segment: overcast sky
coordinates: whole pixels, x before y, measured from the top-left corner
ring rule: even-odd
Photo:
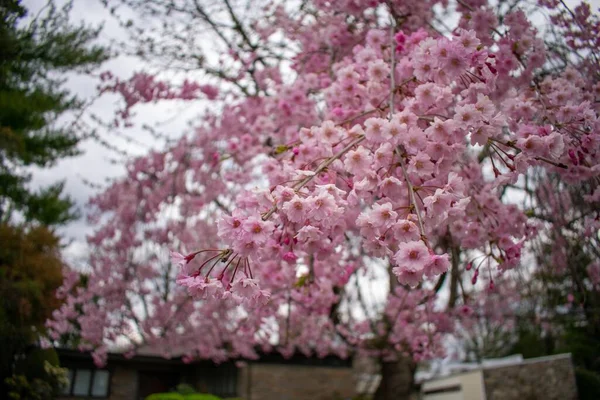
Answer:
[[[96,184],[106,186],[107,179],[118,177],[124,173],[123,165],[110,163],[117,155],[94,142],[89,141],[82,144],[83,155],[61,161],[55,167],[34,171],[33,184],[37,186],[50,184],[59,180],[66,180],[66,192],[74,198],[80,210],[85,215],[87,201],[97,190],[85,184],[83,178]],[[105,131],[103,137],[120,148],[125,149],[132,154],[142,154],[150,148],[160,146],[152,137],[139,128],[142,122],[152,124],[161,123],[161,131],[172,137],[178,137],[189,131],[187,123],[194,116],[199,114],[203,106],[201,101],[189,104],[175,103],[143,106],[136,108],[135,128],[128,130],[127,134],[132,136],[145,146],[132,145],[118,139],[120,135]],[[126,38],[126,34],[99,0],[74,0],[73,21],[84,21],[92,25],[105,24],[100,38],[103,43],[109,43],[113,40],[122,40]],[[92,229],[83,218],[70,224],[60,231],[70,243],[65,252],[68,262],[79,263],[85,259],[85,235],[90,233]],[[100,70],[108,70],[119,77],[126,78],[136,71],[147,70],[149,66],[132,57],[119,56],[106,63]],[[70,76],[67,84],[68,88],[86,100],[95,97],[97,80],[84,76]],[[106,121],[111,119],[118,104],[118,98],[114,96],[104,96],[93,103],[87,112],[96,114]],[[24,0],[24,3],[33,13],[45,4],[45,0]],[[592,0],[591,4],[596,12],[600,4],[600,0]],[[566,3],[575,4],[579,2],[571,0]]]
[[[66,192],[75,200],[80,211],[85,215],[87,202],[98,190],[85,183],[84,179],[98,185],[106,187],[108,180],[121,176],[124,172],[123,163],[114,163],[114,158],[123,158],[93,141],[86,141],[81,144],[82,155],[60,161],[55,167],[34,170],[32,182],[33,186],[43,186],[62,180],[66,181]],[[134,122],[136,126],[126,130],[126,134],[141,142],[143,146],[128,143],[120,138],[120,131],[101,131],[103,139],[133,155],[142,155],[152,148],[161,148],[161,142],[155,140],[141,128],[141,124],[160,125],[160,131],[171,137],[179,137],[189,131],[188,122],[201,111],[202,102],[172,102],[168,104],[148,105],[136,106]],[[84,21],[95,26],[104,25],[100,38],[101,42],[107,44],[115,40],[124,40],[127,36],[105,7],[97,0],[75,0],[71,16],[74,23]],[[85,236],[93,230],[84,217],[64,227],[60,232],[70,244],[64,252],[69,262],[78,263],[85,259]],[[119,56],[103,64],[99,71],[110,71],[115,75],[125,79],[137,71],[150,70],[150,66],[133,57]],[[94,101],[82,119],[88,124],[92,124],[89,114],[99,115],[104,121],[110,121],[119,105],[119,98],[114,95],[106,95]],[[74,74],[68,77],[66,87],[83,99],[90,100],[96,98],[98,79]],[[43,0],[24,0],[23,2],[33,15],[47,2]],[[73,116],[68,116],[63,123],[71,123]]]

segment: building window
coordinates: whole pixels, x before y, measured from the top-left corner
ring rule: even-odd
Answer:
[[[68,384],[63,390],[63,395],[67,396],[80,397],[103,398],[108,397],[109,392],[110,374],[108,370],[80,369],[69,369],[68,374]]]
[[[108,397],[109,379],[110,375],[108,371],[104,370],[97,370],[94,374],[94,379],[91,388],[91,393],[92,397]]]

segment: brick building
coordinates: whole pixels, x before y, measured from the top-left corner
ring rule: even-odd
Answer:
[[[178,383],[188,383],[201,392],[212,393],[222,397],[237,397],[247,400],[339,400],[351,398],[355,393],[355,381],[351,360],[343,360],[337,357],[311,358],[299,355],[286,359],[277,354],[262,355],[259,360],[240,363],[227,362],[217,365],[208,361],[201,361],[185,364],[180,358],[168,359],[152,355],[138,355],[130,359],[125,358],[122,354],[109,354],[106,367],[99,369],[95,367],[90,355],[73,350],[58,349],[61,365],[69,370],[70,385],[65,390],[62,400],[104,399],[109,400],[143,400],[148,394],[171,391]]]

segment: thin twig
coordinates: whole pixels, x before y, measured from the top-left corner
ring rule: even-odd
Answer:
[[[421,239],[429,248],[429,244],[426,238],[424,226],[422,218],[418,204],[416,200],[414,188],[411,182],[407,173],[403,157],[404,148],[400,147],[395,149],[395,151],[399,158],[400,167],[401,167],[405,181],[406,181],[410,196],[410,201],[414,207],[418,222]],[[402,152],[401,153],[400,148],[402,148]]]
[[[307,184],[316,176],[322,172],[330,165],[336,160],[340,158],[353,147],[361,142],[365,139],[364,135],[359,135],[351,142],[347,145],[341,150],[333,156],[324,161],[314,172],[313,175],[307,176],[302,180],[292,187],[295,191],[299,190]],[[268,212],[263,215],[262,220],[265,221],[271,217],[277,210],[277,206],[273,206]]]

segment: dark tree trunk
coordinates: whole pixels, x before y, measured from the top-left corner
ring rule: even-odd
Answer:
[[[448,304],[448,308],[451,309],[455,307],[458,297],[458,293],[459,281],[461,277],[459,267],[460,269],[460,249],[456,246],[451,246],[450,249],[452,257],[451,258],[450,284],[450,292]]]
[[[414,374],[416,369],[416,365],[410,358],[399,356],[398,361],[387,361],[379,360],[380,366],[381,380],[377,389],[372,400],[409,400],[414,384]],[[392,292],[399,284],[397,278],[392,272],[391,264],[388,269],[390,289]]]
[[[381,361],[381,374],[382,378],[378,388],[375,393],[373,400],[409,400],[413,389],[415,366],[414,362],[407,358],[401,358],[400,360],[392,362]]]

